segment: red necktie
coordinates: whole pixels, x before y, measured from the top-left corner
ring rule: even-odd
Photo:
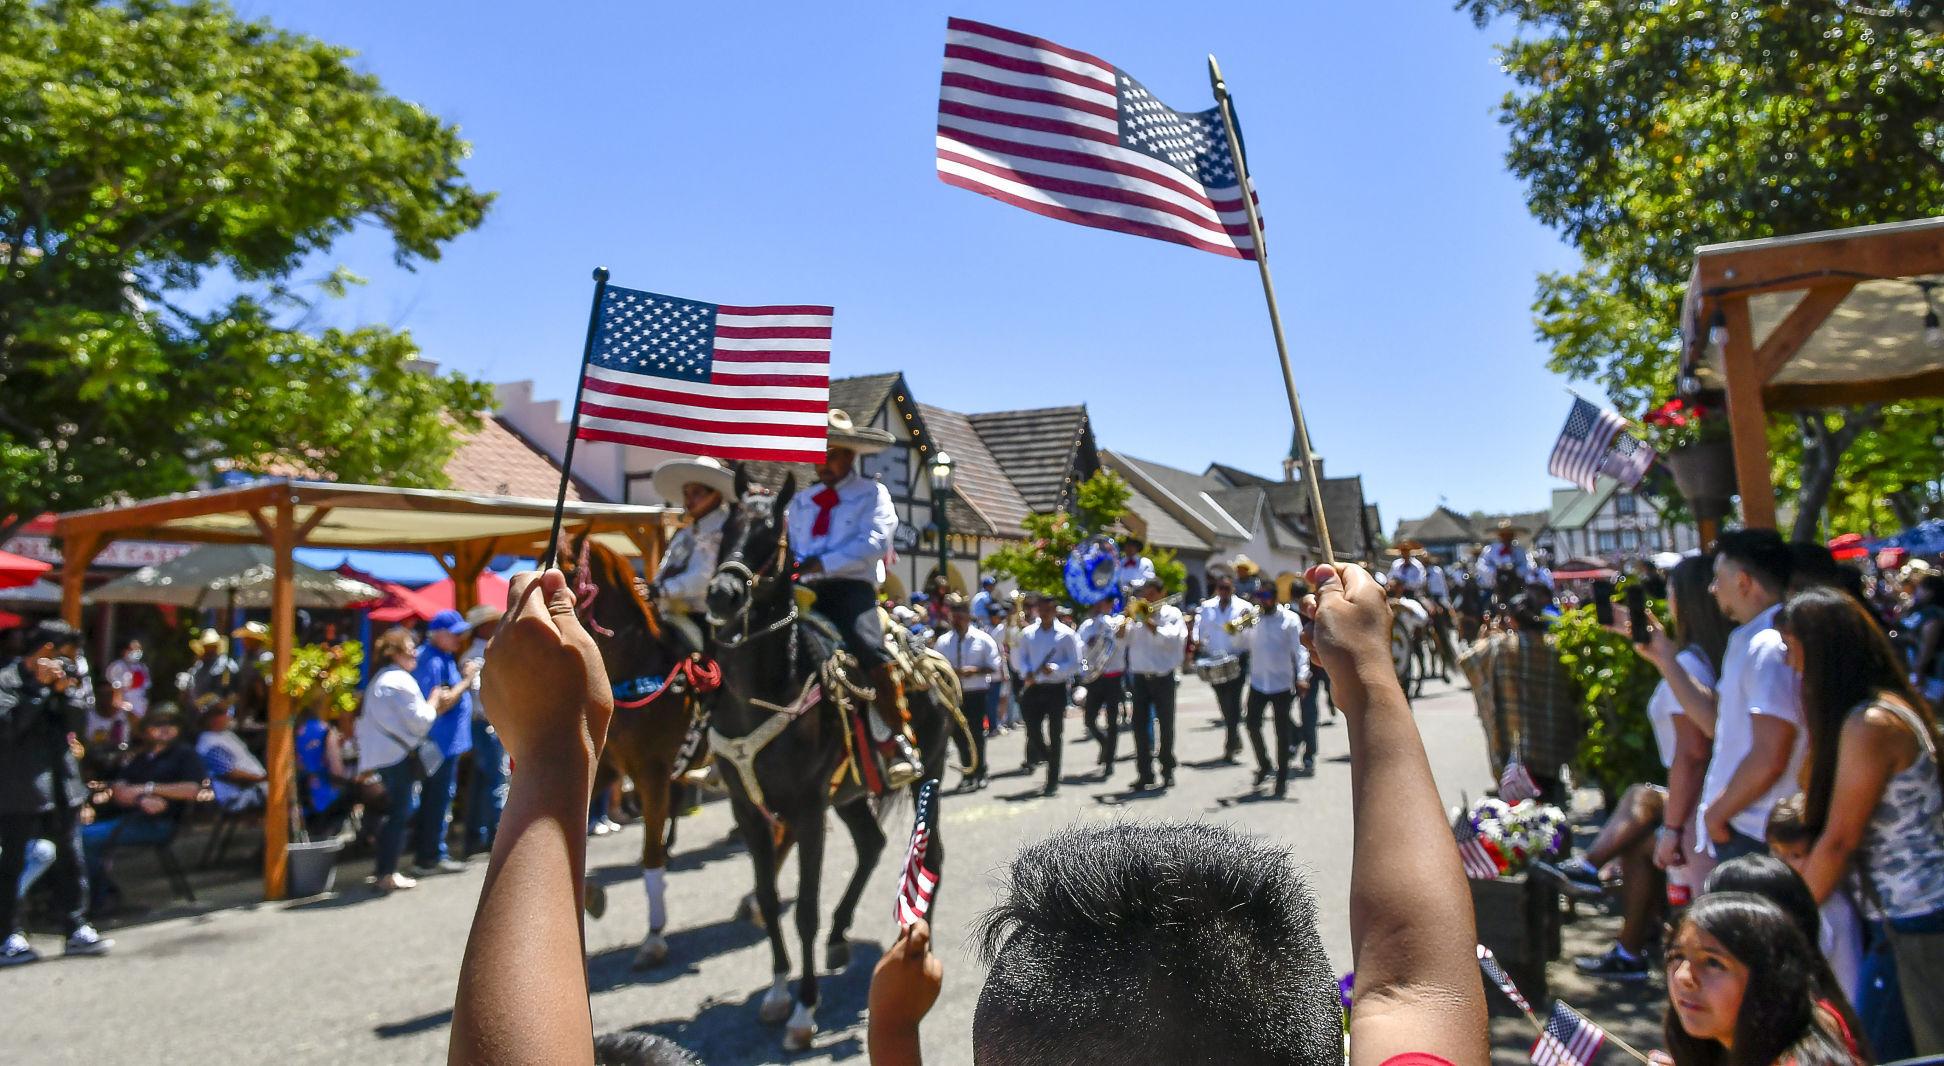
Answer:
[[[818,507],[818,512],[813,522],[811,533],[814,537],[829,534],[832,514],[836,505],[840,502],[840,497],[833,487],[826,485],[811,497],[812,502]]]

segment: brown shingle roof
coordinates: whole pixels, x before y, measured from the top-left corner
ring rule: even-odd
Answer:
[[[1366,503],[1360,476],[1322,478],[1319,486],[1333,547],[1340,558],[1371,560],[1377,552],[1377,529],[1366,530]],[[1276,514],[1295,518],[1307,536],[1314,537],[1308,491],[1300,481],[1274,483],[1264,486]]]
[[[868,424],[891,397],[901,378],[898,372],[833,379],[830,384],[829,405],[832,409],[846,411],[858,425]]]
[[[974,414],[967,417],[989,450],[1033,512],[1044,513],[1063,509],[1069,504],[1073,481],[1089,476],[1099,467],[1085,406],[1073,406]]]
[[[1025,517],[1033,512],[1018,489],[1009,479],[967,415],[920,402],[921,417],[937,445],[953,458],[954,497],[948,504],[948,514],[955,532],[981,531],[1002,536],[1018,537]]]
[[[1199,555],[1211,552],[1213,545],[1178,520],[1161,504],[1130,482],[1130,493],[1128,501],[1128,515],[1122,519],[1122,524],[1134,530],[1151,545]]]
[[[477,432],[456,434],[460,442],[444,470],[454,490],[494,495],[552,499],[558,493],[560,469],[553,460],[493,415],[486,415]],[[607,502],[603,496],[578,478],[570,480],[567,498],[571,501]]]

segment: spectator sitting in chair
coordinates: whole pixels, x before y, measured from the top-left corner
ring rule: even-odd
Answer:
[[[94,794],[94,809],[83,813],[82,843],[95,896],[99,900],[110,893],[105,871],[106,856],[112,848],[159,844],[172,838],[181,812],[204,794],[203,766],[195,751],[180,741],[181,716],[172,703],[155,704],[141,722],[140,747],[106,788]]]
[[[207,774],[217,802],[223,810],[232,812],[260,808],[265,804],[267,773],[263,765],[234,731],[235,715],[225,701],[212,701],[203,709],[201,734],[197,737],[195,749]]]

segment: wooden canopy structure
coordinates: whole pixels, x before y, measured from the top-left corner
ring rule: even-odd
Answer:
[[[1926,316],[1944,307],[1944,221],[1944,217],[1707,246],[1697,251],[1683,310],[1683,393],[1720,389],[1726,396],[1744,524],[1754,529],[1775,527],[1776,503],[1767,434],[1767,413],[1944,395],[1944,347],[1932,344]]]
[[[236,488],[196,492],[59,515],[55,529],[62,542],[62,614],[69,623],[80,624],[84,573],[102,548],[118,538],[184,542],[268,544],[276,555],[271,617],[273,677],[281,679],[289,668],[294,638],[293,549],[304,546],[430,552],[453,579],[459,610],[471,608],[478,575],[496,555],[541,555],[551,526],[554,504],[547,500],[273,478]],[[266,761],[269,779],[265,818],[264,885],[266,899],[283,897],[294,757],[292,707],[280,684],[271,684]],[[681,514],[665,507],[569,502],[565,508],[563,535],[586,532],[626,555],[644,556],[651,571]]]

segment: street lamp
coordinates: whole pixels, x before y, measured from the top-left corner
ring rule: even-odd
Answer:
[[[935,523],[938,533],[939,572],[949,586],[949,522],[946,503],[952,489],[953,461],[949,454],[941,449],[935,457],[929,470]]]

